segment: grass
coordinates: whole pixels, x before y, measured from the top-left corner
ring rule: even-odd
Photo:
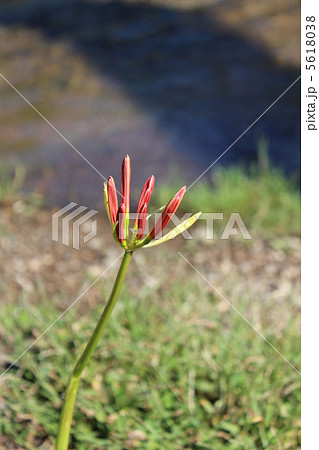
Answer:
[[[10,170],[5,164],[1,164],[0,169],[0,205],[4,203],[8,202],[15,198],[16,198],[18,190],[20,189],[24,181],[25,175],[25,169],[21,166],[17,167],[14,172],[11,167]]]
[[[174,285],[167,291],[146,289],[134,300],[124,290],[98,348],[83,377],[76,406],[71,448],[82,450],[107,448],[172,449],[299,449],[300,410],[300,378],[236,313],[219,308],[220,302],[194,279],[183,285]],[[51,437],[56,435],[59,411],[68,376],[78,355],[91,334],[102,308],[101,304],[81,315],[75,306],[1,379],[1,407],[0,432],[25,448],[52,442]],[[51,301],[45,300],[40,304],[32,307],[26,298],[15,305],[2,306],[0,315],[2,348],[13,354],[7,364],[24,350],[60,313]],[[262,325],[265,336],[297,367],[300,341],[297,329],[300,318],[292,311],[284,336],[275,336],[266,320]],[[237,307],[247,315],[247,299],[243,298]],[[106,296],[108,289],[101,287],[102,298]],[[286,315],[290,305],[285,302],[283,309]]]
[[[201,180],[189,189],[181,205],[181,209],[187,212],[197,211],[210,212],[220,212],[224,214],[224,220],[215,220],[216,230],[224,228],[231,213],[238,212],[243,220],[248,230],[257,235],[268,238],[283,235],[299,235],[301,226],[300,221],[300,191],[294,180],[288,178],[278,169],[260,163],[247,169],[240,166],[219,169],[215,169],[213,176],[210,180]],[[165,204],[166,199],[171,197],[184,182],[178,180],[178,182],[162,185],[159,190],[155,191],[155,204]]]
[[[44,204],[44,200],[39,194],[33,193],[23,193],[23,187],[25,182],[26,172],[24,166],[18,165],[14,167],[12,165],[8,165],[4,164],[0,164],[0,207],[7,204],[11,205],[13,202],[22,200],[32,207],[32,206],[36,207]]]

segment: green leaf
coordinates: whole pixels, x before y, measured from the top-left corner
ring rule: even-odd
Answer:
[[[112,229],[112,234],[114,239],[119,246],[124,247],[119,241],[117,236],[116,229],[116,228],[118,224],[118,220],[113,226],[111,223]]]
[[[111,220],[109,208],[109,204],[107,190],[107,184],[105,181],[104,186],[104,191],[103,189],[104,195],[104,201],[107,214],[109,221],[111,225],[112,228],[113,226],[112,222]]]
[[[173,239],[186,230],[191,226],[194,224],[201,214],[201,212],[198,212],[181,223],[160,239],[156,239],[145,245],[143,248],[147,248],[155,246]]]

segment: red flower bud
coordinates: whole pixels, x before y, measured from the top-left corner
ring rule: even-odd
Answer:
[[[144,204],[145,203],[149,204],[148,203],[154,187],[155,182],[155,178],[153,175],[147,179],[141,193],[137,209],[137,213],[139,213]],[[146,195],[146,193],[149,189],[149,196],[148,200],[145,199]]]
[[[154,186],[155,182],[155,178],[153,175],[147,179],[141,193],[137,209],[137,212],[134,226],[138,228],[138,220],[139,214],[144,207],[145,203],[147,208]]]
[[[113,224],[114,225],[116,221],[118,206],[117,194],[114,180],[111,176],[108,178],[107,187],[107,192],[109,208],[109,213],[112,225]]]
[[[141,239],[143,237],[145,229],[146,224],[147,212],[147,204],[145,203],[137,217],[137,224],[138,230],[137,239]]]
[[[117,219],[118,223],[116,228],[116,232],[119,242],[122,243],[125,241],[125,218],[126,216],[124,203],[122,203],[119,208],[117,215]]]
[[[153,175],[147,179],[142,190],[138,204],[134,227],[131,231],[129,225],[130,191],[131,168],[129,155],[124,158],[122,165],[121,180],[121,199],[119,209],[115,185],[113,178],[109,177],[107,183],[104,183],[104,193],[106,209],[112,226],[116,225],[114,235],[115,240],[124,248],[126,252],[132,252],[141,247],[151,247],[174,238],[185,230],[197,220],[201,213],[199,212],[183,222],[160,240],[151,242],[153,240],[158,237],[178,208],[186,191],[186,187],[181,188],[167,204],[159,218],[156,222],[150,233],[146,233],[145,239],[145,229],[148,221],[147,210],[156,179]]]
[[[130,186],[131,172],[131,168],[130,159],[128,155],[124,158],[122,165],[121,187],[121,191],[122,203],[124,204],[124,208],[125,208],[124,212],[129,212],[130,206]]]
[[[170,220],[172,214],[174,214],[178,208],[186,191],[186,186],[185,186],[179,190],[175,195],[168,203],[165,208],[160,217],[151,231],[149,235],[150,239],[153,239],[163,230]]]

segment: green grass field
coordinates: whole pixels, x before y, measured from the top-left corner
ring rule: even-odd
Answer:
[[[217,308],[219,301],[198,284],[196,279],[183,286],[174,286],[166,293],[154,292],[132,299],[125,290],[101,342],[84,375],[75,411],[72,444],[77,449],[123,448],[168,449],[196,448],[265,449],[296,449],[299,445],[299,420],[300,391],[299,376],[233,311],[226,312]],[[47,435],[55,437],[62,395],[76,358],[88,339],[102,309],[102,304],[80,316],[74,308],[12,368],[1,382],[2,409],[1,432],[27,448],[32,448],[32,443],[41,443]],[[47,300],[40,305],[30,307],[27,300],[19,304],[1,308],[1,336],[7,347],[14,347],[14,354],[18,355],[59,315],[58,310]],[[273,334],[271,325],[263,327],[263,333],[297,368],[300,343],[298,332],[298,317],[292,317],[281,339]],[[247,298],[236,307],[245,312]]]
[[[259,234],[269,238],[282,235],[300,234],[300,193],[293,181],[283,176],[281,172],[273,168],[264,171],[255,166],[247,171],[240,167],[235,167],[215,170],[212,180],[198,182],[187,192],[181,206],[184,211],[223,212],[226,218],[233,212],[239,212],[246,225],[252,229],[255,234]],[[177,182],[175,186],[170,183],[162,186],[158,192],[155,191],[155,204],[165,204],[165,200],[171,196],[183,182]],[[219,227],[219,221],[216,221],[216,226]]]

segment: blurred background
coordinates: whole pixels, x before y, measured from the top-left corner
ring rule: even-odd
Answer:
[[[134,180],[140,182],[156,169],[157,178],[166,178],[177,168],[188,182],[193,181],[299,76],[299,2],[290,0],[253,2],[249,0],[239,1],[71,1],[1,1],[1,67],[3,74],[105,177],[116,173],[123,156],[129,152],[134,162]],[[95,202],[101,180],[80,156],[65,143],[2,79],[1,84],[1,159],[23,163],[28,169],[28,187],[46,195],[52,204],[73,200]],[[299,172],[299,85],[295,85],[221,161],[222,165],[243,161],[248,162],[256,160],[258,141],[263,137],[267,138],[270,159],[288,173]]]
[[[155,209],[165,203],[183,183],[192,184],[300,75],[300,6],[297,0],[159,0],[147,1],[67,0],[2,0],[0,4],[0,73],[101,173],[102,177],[30,107],[4,79],[0,77],[0,218],[1,372],[7,368],[121,253],[112,240],[103,207],[103,178],[113,175],[119,187],[121,159],[129,152],[132,163],[132,198],[133,207],[146,178],[153,173],[157,179],[151,206]],[[125,289],[97,353],[85,375],[77,407],[72,447],[81,449],[120,448],[170,449],[191,448],[256,448],[295,449],[300,447],[299,375],[266,344],[177,254],[179,250],[299,370],[300,148],[300,86],[298,81],[186,194],[181,211],[223,212],[224,219],[215,224],[215,239],[207,242],[203,222],[194,227],[194,241],[178,239],[166,247],[135,253]],[[55,326],[0,379],[0,448],[53,448],[62,394],[77,355],[91,333],[116,273],[116,264]],[[51,214],[71,201],[98,211],[98,234],[78,251],[51,240]],[[227,241],[219,239],[232,212],[239,212],[253,240],[249,241],[233,237]]]

